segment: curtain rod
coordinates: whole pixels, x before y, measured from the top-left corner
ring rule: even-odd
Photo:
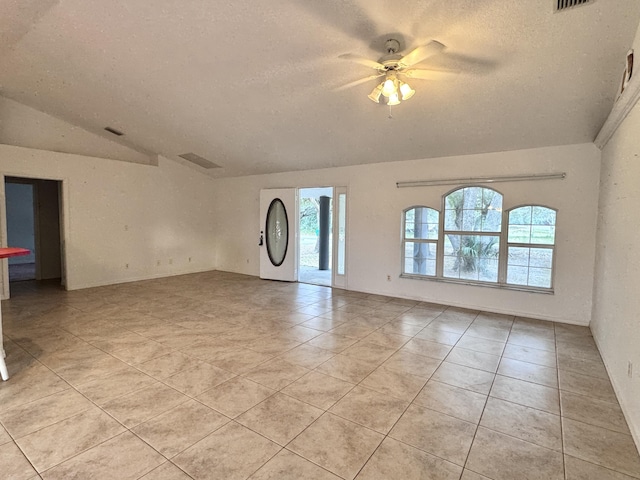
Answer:
[[[428,180],[410,181],[396,182],[397,188],[446,185],[472,184],[493,183],[504,182],[527,181],[549,180],[562,179],[566,178],[566,173],[562,173],[507,176],[486,177],[464,178],[450,179]]]

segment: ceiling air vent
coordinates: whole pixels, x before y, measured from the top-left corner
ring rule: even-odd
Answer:
[[[589,3],[594,0],[555,0],[556,6],[556,11],[563,11],[577,6],[582,5]]]
[[[111,127],[105,127],[104,130],[117,136],[123,136],[124,134],[124,133]]]
[[[186,153],[178,156],[190,162],[198,165],[206,169],[219,168],[222,167],[194,153]]]

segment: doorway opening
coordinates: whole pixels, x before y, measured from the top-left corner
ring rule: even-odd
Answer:
[[[27,248],[31,251],[31,255],[9,258],[9,284],[33,280],[50,280],[51,282],[62,283],[64,275],[61,246],[60,207],[61,181],[52,180],[12,177],[5,177],[5,188],[7,239],[7,246]]]
[[[334,190],[331,186],[321,188],[307,188],[299,189],[299,216],[298,281],[304,283],[327,286],[332,286],[333,244],[333,200]]]

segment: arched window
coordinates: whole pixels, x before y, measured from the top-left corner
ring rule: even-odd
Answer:
[[[514,208],[509,212],[507,266],[507,284],[544,288],[552,288],[552,278],[555,237],[556,211],[547,207],[531,205]]]
[[[498,266],[502,217],[502,195],[493,189],[482,187],[464,187],[453,191],[444,197],[444,248],[443,277],[488,282],[497,282],[499,270]]]
[[[423,206],[416,206],[405,210],[403,218],[403,253],[402,274],[409,275],[436,276],[436,262],[439,227],[439,211]]]

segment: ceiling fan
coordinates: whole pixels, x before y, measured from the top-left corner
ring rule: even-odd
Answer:
[[[377,61],[372,60],[352,54],[344,54],[339,57],[375,69],[375,74],[344,85],[336,90],[341,90],[359,85],[380,77],[384,76],[385,80],[372,90],[368,97],[376,103],[380,103],[381,97],[387,98],[386,104],[390,106],[398,105],[403,100],[407,100],[415,94],[415,90],[398,76],[419,79],[434,79],[445,73],[453,73],[441,70],[412,68],[416,65],[430,57],[442,52],[446,47],[441,43],[434,40],[413,50],[404,56],[399,53],[400,43],[397,39],[390,38],[385,43],[386,54]]]

